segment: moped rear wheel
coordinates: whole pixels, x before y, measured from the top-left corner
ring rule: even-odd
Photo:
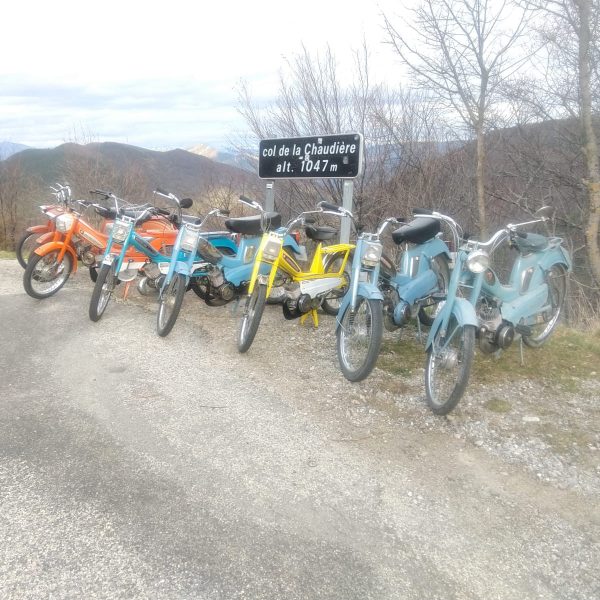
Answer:
[[[431,346],[428,351],[425,369],[425,385],[427,402],[433,413],[440,415],[446,415],[456,406],[465,391],[469,378],[474,355],[475,333],[475,326],[469,325],[461,326],[453,316],[451,316],[445,336],[442,337],[439,331],[436,335]]]
[[[35,250],[39,245],[36,240],[42,235],[38,232],[28,232],[26,231],[17,242],[15,250],[17,260],[23,269],[26,269],[29,259]]]
[[[528,347],[537,348],[543,345],[547,340],[557,325],[560,317],[566,296],[567,282],[567,272],[563,265],[555,264],[550,269],[547,274],[548,296],[550,307],[549,314],[545,315],[545,319],[543,323],[531,326],[532,335],[522,336],[523,341]]]
[[[176,272],[169,283],[160,295],[159,302],[159,307],[157,317],[157,331],[158,335],[164,337],[169,334],[176,322],[187,288],[185,275]]]
[[[447,293],[450,277],[450,271],[447,258],[441,254],[433,258],[431,268],[436,273],[438,282],[438,292],[445,296]],[[440,307],[440,303],[438,302],[428,306],[422,306],[418,312],[418,317],[421,323],[430,328]]]
[[[58,262],[58,256],[61,250],[57,249],[49,252],[43,255],[35,254],[31,255],[24,274],[23,281],[25,291],[32,297],[38,299],[44,299],[51,296],[61,289],[68,279],[71,273],[73,265],[73,260],[70,253],[66,252],[61,262]]]
[[[103,264],[98,273],[90,301],[89,314],[90,319],[95,322],[101,318],[113,294],[118,281],[116,272],[117,260],[115,260],[109,265]]]
[[[356,311],[352,312],[349,305],[341,318],[337,333],[337,355],[341,371],[347,379],[354,382],[362,380],[370,374],[375,365],[381,346],[383,326],[382,301],[360,297],[357,301]]]
[[[258,329],[263,314],[266,301],[266,285],[262,284],[256,284],[252,293],[248,297],[244,309],[244,311],[240,326],[238,337],[238,349],[240,353],[246,352],[252,344]]]
[[[350,253],[343,272],[341,276],[344,280],[341,286],[331,291],[323,300],[321,305],[324,311],[331,316],[335,316],[338,314],[342,299],[347,292],[351,277],[352,257],[352,253]],[[346,254],[345,252],[340,252],[331,255],[327,261],[324,269],[326,273],[338,272]]]

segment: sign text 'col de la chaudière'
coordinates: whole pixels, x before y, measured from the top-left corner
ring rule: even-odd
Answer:
[[[265,179],[290,178],[355,178],[360,174],[362,167],[363,141],[361,135],[356,133],[304,137],[271,139],[261,140],[259,146],[259,177]]]

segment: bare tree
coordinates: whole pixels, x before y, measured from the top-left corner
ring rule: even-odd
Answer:
[[[399,28],[395,25],[390,15],[383,15],[389,40],[416,80],[417,85],[430,90],[438,99],[442,108],[452,110],[474,134],[476,141],[476,197],[480,234],[485,236],[487,229],[485,176],[485,134],[489,124],[492,109],[497,99],[500,83],[514,74],[525,60],[523,54],[515,51],[525,32],[528,10],[523,7],[519,8],[507,0],[423,0],[419,7],[412,10],[412,21]]]

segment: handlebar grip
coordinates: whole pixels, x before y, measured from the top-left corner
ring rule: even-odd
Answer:
[[[110,192],[108,192],[101,190],[97,189],[95,190],[90,190],[89,193],[91,194],[95,194],[104,196],[107,198],[111,196]]]
[[[219,210],[219,213],[223,216],[228,216],[230,215],[230,211],[228,210]]]
[[[515,232],[517,236],[524,239],[527,238],[527,233],[522,231],[516,230]]]
[[[168,216],[171,214],[168,210],[156,207],[155,206],[155,211],[159,214],[163,215]]]
[[[312,224],[316,223],[316,219],[313,217],[308,216],[304,218],[304,223],[307,224]]]
[[[339,212],[340,207],[334,204],[327,202],[323,201],[319,203],[320,207],[326,210],[332,211]]]
[[[413,215],[419,214],[426,215],[432,215],[433,213],[433,211],[428,209],[420,208],[414,208],[412,212],[413,212]]]

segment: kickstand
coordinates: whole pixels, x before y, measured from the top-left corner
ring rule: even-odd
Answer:
[[[525,366],[524,361],[523,343],[523,339],[521,335],[520,340],[520,366],[523,367]]]
[[[314,329],[318,328],[319,324],[318,315],[316,309],[312,309],[312,310],[305,314],[301,316],[300,321],[301,324],[305,324],[304,323],[308,317],[309,316],[311,316],[313,321]]]

